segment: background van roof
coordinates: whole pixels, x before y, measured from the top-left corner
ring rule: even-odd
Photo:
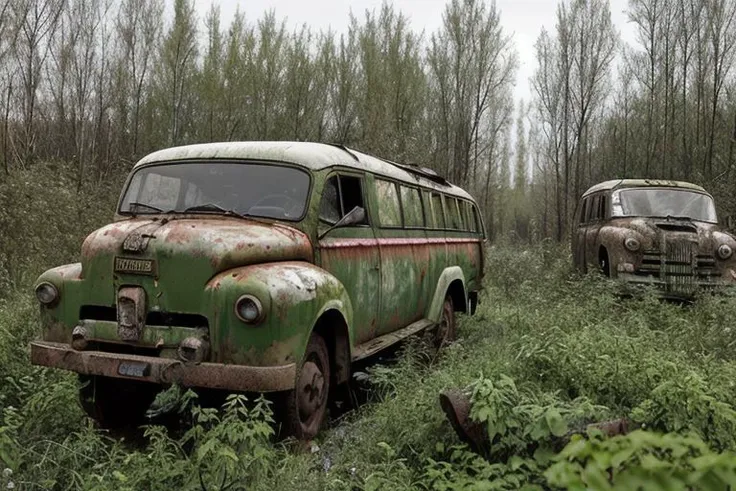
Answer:
[[[702,192],[707,194],[704,188],[698,185],[682,181],[647,179],[617,179],[603,182],[595,185],[588,189],[583,195],[583,197],[596,192],[625,188],[642,187],[667,187],[688,189]]]

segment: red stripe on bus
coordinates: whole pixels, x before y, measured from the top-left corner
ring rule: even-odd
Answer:
[[[379,239],[342,239],[319,242],[320,247],[325,249],[336,248],[365,247],[375,247],[376,245],[389,246],[403,246],[426,245],[453,244],[473,244],[480,243],[481,239],[459,238],[431,238],[427,239],[423,238],[383,238]]]

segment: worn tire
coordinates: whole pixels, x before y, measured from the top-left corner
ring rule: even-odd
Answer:
[[[80,375],[79,401],[84,411],[103,428],[114,429],[136,426],[145,422],[145,414],[161,387],[154,384],[99,376],[90,376]]]
[[[329,353],[324,339],[318,333],[312,333],[297,374],[296,383],[296,388],[285,393],[283,413],[282,432],[285,436],[292,436],[300,440],[310,440],[317,435],[325,419],[330,391],[331,374]]]
[[[452,297],[448,294],[445,298],[442,308],[440,320],[435,329],[434,343],[436,348],[439,349],[447,345],[456,339],[456,322],[455,311]]]

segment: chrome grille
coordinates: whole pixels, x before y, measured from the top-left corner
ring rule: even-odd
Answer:
[[[694,270],[695,250],[694,243],[690,242],[670,242],[666,244],[666,255],[662,264],[662,276],[666,283],[666,291],[671,292],[691,292],[695,285]]]
[[[692,293],[697,286],[716,281],[718,274],[716,267],[716,260],[714,256],[698,254],[698,243],[689,241],[681,242],[667,242],[661,250],[648,250],[644,252],[641,264],[635,273],[640,276],[652,276],[661,281],[666,292],[687,293]]]

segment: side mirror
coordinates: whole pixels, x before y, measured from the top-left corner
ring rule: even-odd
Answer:
[[[360,223],[364,221],[366,217],[366,212],[364,208],[357,206],[350,211],[346,214],[337,222],[319,235],[319,239],[323,238],[327,233],[336,228],[343,227],[351,225]]]

